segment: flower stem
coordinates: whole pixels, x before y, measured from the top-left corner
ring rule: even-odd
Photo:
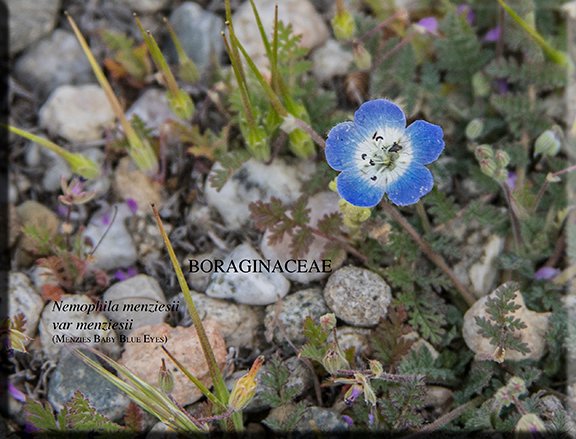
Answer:
[[[533,208],[531,213],[535,213],[547,189],[549,185],[549,177],[553,179],[554,178],[570,172],[576,171],[576,164],[569,167],[553,173],[549,174],[540,188],[535,200]]]
[[[416,205],[416,209],[417,213],[419,216],[422,223],[422,226],[425,232],[425,234],[430,234],[432,231],[432,227],[426,212],[423,204],[420,200]]]
[[[189,288],[181,268],[170,241],[166,233],[158,211],[153,203],[151,206],[159,229],[163,239],[185,300],[189,314],[195,327],[210,374],[214,388],[214,393],[223,405],[227,405],[229,397],[229,393],[220,370],[199,314],[196,308]],[[243,430],[242,414],[238,412],[232,416],[235,430],[238,432]]]
[[[508,210],[510,217],[511,222],[514,241],[517,252],[523,245],[523,241],[521,233],[521,228],[519,220],[515,210],[514,204],[515,202],[513,199],[510,189],[506,183],[501,183],[501,186],[504,192],[506,201],[508,205]]]
[[[457,407],[453,410],[440,417],[431,423],[426,425],[416,432],[402,438],[403,439],[410,439],[419,437],[423,437],[420,434],[429,433],[437,430],[460,417],[464,413],[469,410],[474,408],[484,401],[486,399],[482,396],[479,396],[468,402]]]
[[[476,302],[476,299],[472,293],[465,287],[445,261],[443,257],[433,250],[431,246],[426,242],[414,228],[395,207],[384,201],[380,203],[384,211],[390,216],[406,231],[427,257],[432,262],[446,274],[450,279],[458,292],[469,307]]]

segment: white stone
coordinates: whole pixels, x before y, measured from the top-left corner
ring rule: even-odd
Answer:
[[[40,338],[45,355],[54,359],[63,347],[75,344],[84,344],[94,347],[98,347],[106,353],[118,353],[118,338],[114,330],[86,329],[77,326],[91,323],[102,324],[108,321],[104,315],[98,312],[89,313],[71,309],[64,310],[64,305],[80,307],[86,307],[95,303],[85,295],[62,295],[58,301],[63,305],[60,310],[55,302],[51,301],[46,305],[42,313],[39,326]],[[59,328],[58,324],[69,325],[68,330],[64,327]],[[99,342],[95,341],[95,336],[103,337]]]
[[[351,266],[346,266],[334,272],[329,278],[324,288],[324,297],[328,306],[337,317],[354,326],[373,326],[386,316],[389,305],[392,299],[391,290],[388,284],[377,274],[362,268]]]
[[[526,307],[521,292],[517,291],[513,301],[521,308],[507,315],[521,320],[528,326],[524,329],[514,331],[514,335],[518,336],[521,341],[527,344],[530,352],[525,354],[515,350],[508,349],[505,353],[505,360],[518,361],[527,359],[538,360],[544,355],[546,344],[545,335],[548,329],[550,313],[538,313],[530,310]],[[486,300],[496,297],[498,290],[479,299],[465,314],[462,331],[464,340],[469,348],[476,354],[476,358],[480,360],[494,359],[494,354],[497,348],[496,346],[490,343],[490,339],[483,337],[480,333],[480,328],[476,322],[476,317],[485,318],[491,321],[491,318],[486,309]]]
[[[111,286],[103,295],[103,300],[111,302],[119,305],[118,311],[114,311],[108,310],[103,313],[110,319],[119,322],[125,322],[132,318],[132,330],[147,325],[162,323],[169,312],[165,311],[148,312],[142,311],[123,311],[124,306],[130,306],[138,304],[152,304],[156,303],[165,304],[167,303],[164,293],[155,278],[141,274],[120,282]],[[127,334],[130,330],[120,330],[116,332],[123,334]]]
[[[217,169],[223,169],[219,163],[215,163],[206,181],[205,188],[206,199],[209,205],[217,210],[230,230],[238,229],[247,223],[250,218],[249,204],[259,200],[268,201],[271,197],[275,197],[286,203],[293,203],[301,195],[302,182],[310,173],[311,169],[304,167],[299,168],[290,166],[281,159],[276,159],[270,164],[265,164],[254,159],[251,159],[241,166],[228,180],[221,190],[217,191],[210,183],[210,179]]]
[[[44,306],[44,301],[34,288],[29,278],[24,273],[18,272],[9,272],[9,315],[12,319],[19,314],[22,314],[26,320],[23,333],[29,337],[33,337],[35,335],[40,315]]]
[[[314,75],[321,81],[326,82],[336,76],[345,75],[353,61],[353,55],[350,51],[346,51],[335,39],[329,39],[324,45],[316,49],[312,55],[313,69]]]
[[[473,288],[478,297],[488,294],[493,288],[497,279],[498,274],[498,269],[496,263],[498,258],[504,249],[505,241],[503,238],[497,235],[492,235],[484,248],[482,259],[471,266],[469,270],[469,277]]]
[[[84,233],[84,237],[90,239],[95,246],[104,236],[104,237],[94,253],[94,265],[98,268],[105,270],[123,267],[127,267],[133,265],[137,259],[137,252],[133,241],[125,225],[125,219],[132,214],[125,203],[117,203],[117,215],[110,227],[104,220],[105,214],[112,222],[114,209],[111,207],[104,211],[100,211],[93,215]],[[105,237],[104,234],[108,228]]]
[[[278,2],[278,15],[283,24],[291,24],[295,35],[302,35],[301,43],[303,47],[311,49],[324,43],[329,37],[328,28],[323,19],[308,0],[285,0]],[[248,53],[259,67],[267,67],[265,51],[249,0],[245,1],[233,15],[233,21],[236,34]],[[275,0],[254,0],[267,35],[271,35],[273,28]]]
[[[117,3],[126,5],[131,11],[135,11],[141,13],[151,14],[156,12],[169,6],[172,0],[113,0]]]
[[[11,55],[20,51],[50,32],[55,26],[60,6],[60,0],[8,0],[5,3],[8,9],[8,15],[9,51]]]
[[[126,113],[126,117],[130,120],[136,115],[155,136],[159,134],[159,130],[162,125],[169,120],[182,121],[172,111],[169,105],[166,91],[156,88],[150,88],[145,91],[132,105]]]
[[[210,319],[218,324],[227,346],[231,347],[253,349],[257,347],[258,343],[258,330],[264,319],[263,309],[235,303],[225,300],[211,298],[203,294],[193,294],[193,300],[196,308],[201,319]],[[192,323],[188,314],[185,301],[181,293],[178,297],[180,305],[180,311],[185,314],[184,319],[188,325]]]
[[[307,202],[307,206],[310,210],[310,225],[315,227],[318,223],[326,214],[339,213],[338,201],[340,196],[333,192],[327,191],[318,193],[311,197]],[[278,260],[284,265],[288,259],[294,259],[291,254],[290,249],[292,238],[286,233],[282,240],[273,244],[269,243],[270,233],[268,229],[263,235],[260,247],[263,255],[268,259],[274,261]],[[282,273],[287,279],[304,284],[323,279],[339,268],[345,260],[346,254],[342,249],[334,258],[330,260],[330,271],[322,272],[318,272],[315,270],[290,273],[288,272]],[[330,242],[328,239],[313,235],[307,252],[297,259],[307,260],[307,267],[310,267],[314,260],[321,271],[323,268],[323,259],[325,248]]]
[[[95,80],[89,63],[83,52],[81,47],[73,33],[59,29],[56,29],[50,36],[41,40],[27,51],[15,64],[15,72],[25,85],[29,87],[43,99],[57,87],[66,84],[71,85],[91,82]]]
[[[53,136],[60,136],[73,143],[84,143],[99,140],[102,136],[105,127],[113,127],[115,116],[103,90],[98,85],[92,84],[85,85],[75,86],[64,85],[57,88],[50,96],[39,112],[40,126],[45,129]]]
[[[290,287],[290,283],[282,274],[276,273],[256,273],[252,272],[244,273],[237,273],[233,272],[225,273],[215,272],[212,276],[211,281],[206,291],[207,295],[215,298],[232,299],[236,302],[251,305],[267,305],[275,302],[284,297],[288,292]],[[261,260],[262,256],[248,243],[237,246],[224,261],[223,266],[226,269],[232,260],[238,268],[241,260]]]
[[[290,352],[292,349],[290,342],[297,345],[303,345],[306,341],[303,330],[305,320],[309,317],[316,321],[323,315],[328,313],[329,310],[322,296],[322,291],[318,288],[311,288],[298,291],[290,295],[279,304],[270,305],[266,307],[266,313],[264,323],[266,339],[270,342],[274,341],[283,348]]]

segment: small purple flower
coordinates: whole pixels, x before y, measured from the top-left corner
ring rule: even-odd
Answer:
[[[504,94],[508,93],[509,89],[509,87],[508,83],[506,79],[499,79],[495,80],[499,95],[500,94]]]
[[[375,422],[375,417],[371,410],[368,416],[368,422],[370,426],[373,426]]]
[[[457,13],[462,15],[466,15],[466,19],[469,24],[473,25],[475,21],[475,14],[473,10],[470,5],[469,5],[465,3],[463,4],[458,5],[457,9]]]
[[[26,395],[15,386],[11,383],[8,383],[8,391],[12,397],[18,401],[23,402],[27,401],[26,400]]]
[[[138,273],[137,269],[134,267],[129,267],[125,270],[121,270],[121,269],[117,270],[114,274],[114,278],[119,281],[123,281],[128,279],[137,275]]]
[[[553,278],[557,275],[559,274],[560,270],[557,269],[552,267],[544,266],[543,266],[534,273],[534,279],[539,280],[548,280]]]
[[[500,26],[497,26],[487,31],[483,38],[483,41],[488,42],[495,42],[499,40],[501,35],[501,30]]]
[[[136,214],[138,209],[138,205],[137,201],[132,198],[127,198],[126,201],[126,203],[132,214]]]
[[[336,185],[340,196],[353,205],[364,207],[374,207],[387,194],[390,201],[399,206],[414,204],[423,196],[430,192],[434,183],[431,172],[424,166],[436,160],[444,149],[443,131],[441,127],[422,120],[417,120],[407,127],[405,115],[397,105],[385,99],[366,101],[355,113],[353,121],[343,122],[331,129],[327,137],[325,153],[328,164],[334,169],[341,172],[337,178]]]
[[[357,384],[353,384],[348,390],[345,395],[344,400],[345,404],[349,406],[353,404],[357,399],[358,397],[362,395],[363,391],[363,387]]]
[[[506,182],[507,185],[512,191],[515,190],[517,178],[517,175],[515,171],[510,171],[509,170],[508,175]]]
[[[418,25],[425,29],[425,31],[429,33],[434,35],[438,35],[438,22],[436,18],[431,16],[429,17],[425,17],[418,21],[417,25]]]
[[[354,423],[353,419],[350,416],[346,415],[342,415],[342,420],[350,427],[352,427]]]
[[[111,218],[110,219],[110,214],[109,212],[105,212],[102,216],[101,218],[102,224],[106,226],[110,224]]]

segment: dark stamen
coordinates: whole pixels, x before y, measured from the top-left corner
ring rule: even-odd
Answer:
[[[372,181],[376,181],[377,179],[377,177],[376,176],[372,176],[371,179]]]
[[[392,146],[389,148],[388,152],[399,152],[402,148],[402,146],[396,142],[394,142]]]
[[[367,156],[367,154],[365,153],[361,155],[362,160],[365,160]]]
[[[375,164],[373,160],[371,159],[370,158],[369,164],[372,166],[376,165]]]

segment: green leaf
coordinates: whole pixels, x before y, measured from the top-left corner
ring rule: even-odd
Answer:
[[[95,408],[91,406],[89,402],[83,394],[77,390],[74,394],[71,400],[68,401],[65,406],[66,412],[66,420],[67,428],[74,431],[89,432],[120,432],[125,430],[122,426],[118,425],[99,413]]]
[[[443,313],[444,309],[444,303],[438,296],[433,293],[428,292],[424,293],[420,292],[417,294],[413,291],[409,292],[403,292],[398,295],[398,302],[402,304],[407,309],[409,317],[408,323],[424,338],[433,343],[439,343],[445,331],[443,327],[446,323],[445,317]]]
[[[27,421],[31,423],[35,427],[41,431],[60,431],[61,429],[57,422],[50,405],[46,403],[44,404],[40,402],[28,399],[25,405],[25,410]]]

